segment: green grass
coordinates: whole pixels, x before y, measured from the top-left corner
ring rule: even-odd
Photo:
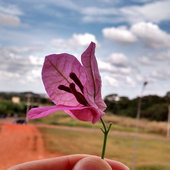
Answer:
[[[75,119],[69,116],[69,115],[62,111],[58,111],[47,116],[39,119],[32,120],[29,122],[35,123],[48,124],[55,125],[68,126],[73,127],[77,127],[94,128],[98,129],[103,126],[102,125],[99,120],[94,126],[91,122],[83,122]],[[114,115],[109,113],[106,113],[106,115],[102,117],[108,125],[110,123],[108,122],[113,122],[113,124],[111,130],[117,131],[130,132],[135,132],[136,124],[136,119],[131,118],[127,117],[123,117]],[[148,133],[153,134],[164,135],[166,134],[167,126],[166,122],[161,122],[149,121],[145,119],[141,119],[140,121],[139,128],[139,133]]]
[[[96,155],[100,156],[102,147],[103,137],[103,133],[85,132],[78,132],[66,130],[53,129],[47,128],[40,128],[44,138],[45,143],[45,147],[51,152],[57,152],[67,154],[87,154]],[[136,157],[136,170],[170,170],[170,146],[169,141],[152,139],[148,139],[138,138]],[[131,168],[133,151],[134,137],[126,136],[115,135],[109,134],[105,157],[111,159],[119,161],[125,164]]]

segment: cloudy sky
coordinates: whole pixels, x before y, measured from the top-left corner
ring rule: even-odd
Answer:
[[[97,46],[96,51],[96,55],[102,79],[102,96],[116,92],[119,96],[126,96],[133,98],[139,95],[144,81],[148,81],[144,95],[155,94],[163,96],[170,90],[170,0],[88,0],[84,1],[76,0],[31,0],[27,1],[19,0],[7,0],[9,1],[0,0],[0,91],[31,91],[41,93],[45,93],[44,87],[41,78],[41,69],[45,56],[54,53],[67,53],[75,55],[79,60],[82,53],[87,47],[91,41],[95,42]]]

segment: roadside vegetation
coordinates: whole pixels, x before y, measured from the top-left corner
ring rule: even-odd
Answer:
[[[6,116],[10,115],[10,117],[17,113],[18,114],[22,116],[26,116],[27,106],[28,99],[28,95],[30,95],[29,102],[29,108],[36,107],[43,105],[45,106],[48,105],[53,105],[52,101],[48,98],[47,98],[43,95],[42,97],[41,95],[30,92],[17,93],[12,92],[10,93],[0,92],[0,118],[6,117]],[[18,103],[13,103],[12,100],[13,97],[18,97],[19,101]]]
[[[63,111],[58,111],[47,116],[39,119],[29,120],[30,123],[48,124],[52,125],[67,126],[76,127],[80,127],[96,129],[100,129],[100,127],[102,127],[101,123],[99,122],[93,125],[91,122],[85,122],[79,121],[70,117],[70,116]],[[111,128],[111,131],[118,131],[131,132],[135,132],[136,126],[136,120],[137,119],[133,118],[122,116],[113,115],[113,114],[109,112],[105,112],[107,113],[103,116],[103,118],[108,125],[111,121],[113,124]],[[146,119],[141,119],[139,125],[139,133],[147,133],[152,134],[161,135],[165,136],[167,132],[167,122],[159,121],[160,122],[154,121],[150,121]]]
[[[16,113],[20,113],[25,114],[26,112],[26,104],[23,102],[22,102],[18,104],[14,103],[10,100],[2,100],[4,101],[0,101],[0,115],[7,115],[8,113],[12,114]]]

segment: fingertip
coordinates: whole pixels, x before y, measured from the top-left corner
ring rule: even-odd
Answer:
[[[112,169],[117,170],[130,170],[126,165],[120,162],[114,160],[106,159],[105,159],[109,164],[112,168]]]
[[[73,170],[88,170],[86,169],[91,170],[112,170],[111,166],[104,160],[100,158],[96,157],[86,157],[88,158],[84,158],[77,162],[78,163],[74,166]]]

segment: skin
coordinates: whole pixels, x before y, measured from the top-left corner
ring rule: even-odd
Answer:
[[[78,154],[76,155],[71,155],[60,157],[50,159],[46,159],[42,160],[28,162],[14,166],[8,169],[9,170],[86,170],[84,169],[92,170],[90,169],[97,170],[128,170],[130,169],[123,164],[119,162],[107,159],[103,160],[100,158],[96,156],[86,155],[82,154]]]

